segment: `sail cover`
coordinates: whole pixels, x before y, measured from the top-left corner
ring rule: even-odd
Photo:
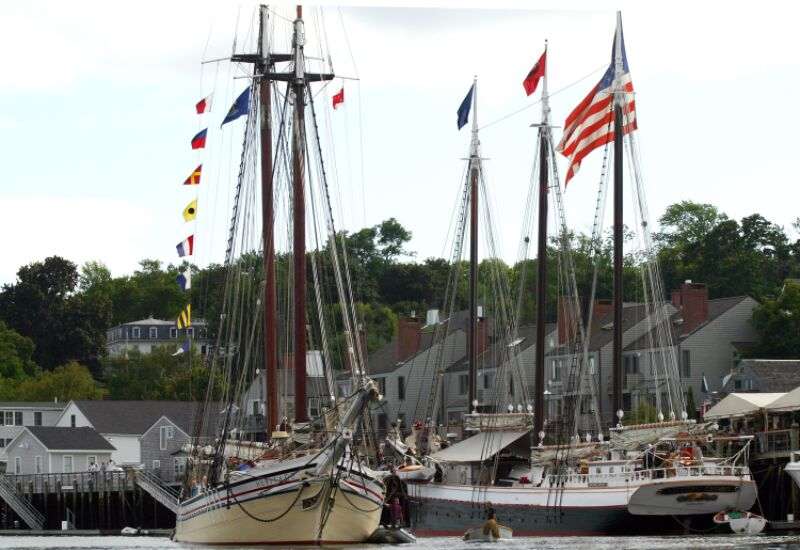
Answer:
[[[483,431],[430,456],[436,460],[446,462],[479,462],[491,458],[500,451],[510,446],[528,434],[531,430],[514,430],[502,431],[493,430],[489,431]],[[521,451],[521,456],[527,456],[530,451],[530,443],[524,440],[514,447],[519,447]]]
[[[703,419],[710,420],[731,417],[740,417],[757,411],[766,407],[784,395],[783,393],[731,393],[706,412]]]

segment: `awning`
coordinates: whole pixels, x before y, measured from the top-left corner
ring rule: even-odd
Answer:
[[[731,417],[740,417],[760,410],[765,408],[779,398],[785,395],[784,393],[731,393],[704,414],[704,420],[710,420]]]
[[[513,444],[528,434],[531,430],[510,430],[506,431],[490,430],[481,432],[432,455],[433,459],[446,462],[479,462],[490,458],[502,450]],[[530,442],[520,441],[522,456],[528,456],[530,451]]]
[[[798,387],[775,400],[766,407],[768,411],[772,412],[775,411],[789,411],[800,410],[800,387]]]

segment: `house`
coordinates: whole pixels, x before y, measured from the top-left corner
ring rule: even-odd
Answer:
[[[83,472],[88,471],[92,463],[99,464],[110,461],[115,448],[92,427],[71,428],[67,427],[28,426],[23,428],[6,449],[9,463],[8,473],[19,474],[42,474]]]
[[[192,326],[179,330],[174,320],[163,320],[155,319],[151,316],[146,319],[118,325],[107,330],[107,340],[106,347],[109,357],[113,358],[122,356],[129,351],[135,350],[145,354],[151,353],[156,346],[167,346],[171,349],[178,350],[186,340],[190,340],[199,350],[202,355],[206,355],[210,341],[208,340],[207,325],[204,319],[196,318],[192,320]]]
[[[730,375],[721,389],[721,393],[748,392],[774,393],[779,392],[787,392],[800,386],[800,359],[779,360],[775,359],[741,359],[731,371]]]
[[[20,433],[25,426],[53,426],[67,403],[47,402],[0,402],[0,463],[6,463],[5,447]]]
[[[204,408],[198,402],[191,406],[174,408],[162,415],[140,436],[141,462],[147,470],[151,471],[168,483],[179,483],[183,481],[183,477],[186,472],[186,465],[189,453],[184,449],[188,444],[192,444],[198,414],[203,410],[215,431],[218,427],[218,419],[223,406],[219,403],[212,403]],[[199,441],[201,445],[207,444],[212,441],[214,437],[210,436]]]
[[[116,448],[111,456],[118,465],[132,465],[137,466],[142,463],[141,438],[163,415],[169,418],[182,418],[197,406],[191,402],[175,401],[146,401],[78,400],[69,402],[55,424],[59,427],[92,427]]]

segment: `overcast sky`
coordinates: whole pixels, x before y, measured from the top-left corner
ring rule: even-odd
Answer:
[[[143,257],[176,263],[175,245],[189,233],[180,215],[189,198],[181,184],[205,153],[192,152],[188,141],[199,129],[210,123],[210,142],[227,147],[241,141],[241,121],[219,130],[219,120],[246,82],[229,64],[201,65],[201,61],[229,56],[236,36],[239,52],[252,36],[255,5],[220,2],[27,2],[0,2],[0,283],[13,283],[18,267],[57,253],[77,263],[99,259],[117,276],[132,272]],[[514,261],[534,152],[539,92],[527,99],[521,83],[549,39],[548,71],[553,123],[559,125],[595,83],[610,60],[616,5],[570,3],[521,10],[521,2],[490,9],[437,2],[439,8],[387,7],[369,3],[322,10],[336,73],[347,77],[345,106],[329,115],[336,143],[335,167],[341,184],[338,227],[355,230],[394,216],[415,235],[409,246],[420,259],[441,255],[462,175],[469,139],[468,128],[456,132],[456,110],[477,74],[481,139],[503,258]],[[670,3],[669,11],[643,3],[621,3],[629,65],[636,94],[642,162],[651,218],[656,219],[668,205],[683,200],[712,203],[736,220],[756,212],[783,226],[792,239],[799,238],[790,223],[800,215],[796,166],[800,87],[800,33],[796,32],[797,10],[790,3]],[[597,151],[585,162],[566,194],[569,225],[580,231],[591,231],[602,153]],[[225,212],[232,181],[209,174],[200,197]],[[222,261],[225,227],[217,223],[214,238],[198,242],[197,264]],[[194,103],[213,90],[216,98],[208,123],[194,113]],[[318,95],[325,103],[343,84],[338,79]],[[309,34],[320,18],[308,9]]]

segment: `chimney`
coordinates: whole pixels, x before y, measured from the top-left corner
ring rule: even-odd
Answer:
[[[682,308],[681,307],[681,291],[680,289],[676,289],[671,291],[671,301],[672,305],[678,309]]]
[[[480,354],[488,348],[488,342],[489,338],[488,327],[489,324],[486,318],[482,317],[482,306],[478,306],[478,322],[477,331],[478,335],[477,342],[477,353]],[[470,329],[469,316],[465,320],[465,331],[469,338]]]
[[[613,310],[613,303],[611,299],[595,299],[593,305],[593,309],[592,318],[596,320],[600,319],[611,313]]]
[[[406,361],[416,354],[420,345],[421,335],[422,321],[415,318],[404,318],[399,320],[398,325],[398,354],[397,361],[402,362]]]
[[[682,334],[688,334],[708,320],[708,287],[702,283],[692,283],[689,279],[681,286],[680,293],[680,299],[682,315]]]
[[[559,297],[558,302],[557,322],[558,338],[558,343],[563,344],[573,339],[576,334],[576,320],[575,318],[576,308],[580,306],[572,299],[565,297]]]
[[[345,331],[345,343],[349,343],[352,348],[352,357],[358,357],[359,351],[362,355],[362,359],[366,362],[368,356],[367,353],[367,341],[365,331],[360,325],[356,331],[358,339],[358,347],[355,341],[351,339],[348,331]],[[351,362],[351,351],[346,349],[344,355],[344,367],[348,370],[352,370],[353,366]]]

